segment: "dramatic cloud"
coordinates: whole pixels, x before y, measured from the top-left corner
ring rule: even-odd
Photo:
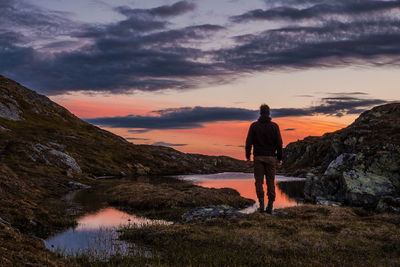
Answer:
[[[175,30],[164,29],[168,22],[164,18],[178,15],[194,9],[193,4],[182,1],[175,4],[151,9],[131,9],[127,7],[121,7],[116,10],[128,17],[124,20],[111,24],[91,26],[84,25],[79,31],[75,31],[71,37],[81,39],[90,39],[92,43],[74,50],[50,55],[43,55],[34,49],[21,46],[15,38],[8,41],[7,45],[0,43],[0,73],[20,81],[47,94],[58,94],[73,90],[90,91],[123,92],[136,90],[153,91],[164,89],[185,89],[197,87],[206,80],[212,80],[217,81],[223,79],[215,76],[225,71],[216,71],[212,64],[198,61],[206,57],[206,53],[200,49],[191,48],[184,45],[196,40],[203,39],[224,28],[220,26],[208,24],[190,26]],[[67,44],[60,41],[45,45],[49,48]],[[14,64],[5,64],[12,61]],[[17,40],[22,39],[22,34]]]
[[[1,0],[0,5],[0,29],[14,30],[18,32],[22,31],[30,37],[34,37],[34,36],[43,38],[44,36],[58,34],[65,34],[70,31],[72,27],[76,25],[74,22],[67,18],[68,13],[64,12],[51,11],[38,8],[37,6],[29,4],[25,1],[17,0]]]
[[[231,20],[235,22],[240,22],[252,20],[294,20],[311,19],[318,17],[329,15],[356,15],[368,13],[375,13],[382,11],[396,9],[400,8],[400,1],[374,1],[366,0],[362,1],[356,0],[347,0],[345,1],[319,1],[321,2],[315,1],[312,6],[304,8],[294,8],[290,6],[282,6],[270,9],[264,10],[259,9],[250,11],[238,16],[231,17]],[[307,2],[311,4],[311,1]]]
[[[187,146],[187,144],[176,144],[172,143],[160,142],[156,142],[151,145],[156,146],[161,146],[174,147]]]
[[[187,16],[189,12],[196,12],[197,8],[193,3],[184,1],[147,9],[141,9],[124,6],[113,9],[125,17],[119,21],[100,24],[74,22],[69,14],[44,10],[23,1],[5,0],[0,3],[0,73],[23,83],[32,88],[49,95],[66,93],[70,91],[97,91],[113,93],[123,93],[136,91],[182,90],[197,88],[211,84],[216,85],[230,82],[236,77],[253,72],[334,67],[341,66],[398,66],[400,62],[400,1],[344,0],[331,1],[325,0],[301,0],[265,1],[270,8],[265,10],[255,10],[230,18],[237,23],[223,25],[199,24],[182,20],[179,25],[171,23],[178,16]],[[238,36],[234,33],[236,24],[254,20],[272,20],[279,19],[280,23],[272,29],[264,30],[259,26],[260,32],[250,32]],[[220,37],[218,46],[207,45],[216,36]],[[292,113],[297,110],[287,109],[281,111],[282,115]],[[299,19],[306,20],[301,23],[292,23]]]
[[[133,115],[122,117],[111,117],[86,119],[89,123],[111,127],[147,129],[183,129],[202,128],[204,123],[223,121],[238,121],[253,120],[257,118],[257,111],[245,109],[237,108],[209,107],[185,107],[179,108],[152,111],[159,116],[143,116]]]
[[[146,14],[154,16],[164,17],[168,17],[180,15],[190,11],[194,10],[196,6],[194,3],[190,3],[186,1],[181,1],[175,3],[171,5],[166,5],[150,9],[132,9],[128,7],[124,6],[122,7],[118,7],[116,10],[127,16],[131,17],[143,14]]]
[[[195,6],[193,3],[189,3],[185,1],[181,1],[171,5],[166,5],[150,9],[133,9],[126,6],[121,6],[114,9],[114,10],[127,17],[126,19],[114,24],[104,25],[88,28],[82,33],[78,34],[79,37],[100,37],[109,36],[120,37],[133,35],[149,31],[157,30],[165,28],[168,23],[164,18],[180,15],[186,12],[194,10]]]
[[[386,20],[382,21],[356,22],[347,23],[335,22],[326,23],[322,26],[292,27],[269,30],[257,35],[244,35],[236,38],[240,45],[219,52],[219,59],[225,62],[225,66],[237,71],[251,70],[255,71],[281,69],[304,69],[316,67],[327,67],[353,65],[398,65],[400,60],[400,25],[399,21]]]
[[[252,121],[257,119],[259,111],[239,108],[209,107],[183,107],[153,111],[152,113],[157,115],[147,116],[132,115],[121,117],[109,117],[86,119],[90,123],[103,126],[119,128],[136,128],[139,130],[128,130],[132,132],[139,131],[139,132],[157,129],[188,129],[201,128],[206,123],[211,123],[225,121]],[[344,96],[337,96],[335,97],[327,97],[321,99],[319,105],[303,108],[285,108],[271,109],[271,114],[272,118],[289,117],[310,116],[318,114],[341,117],[346,114],[359,114],[372,106],[387,103],[387,101],[379,99],[369,99]],[[290,128],[285,131],[291,131],[296,130]]]

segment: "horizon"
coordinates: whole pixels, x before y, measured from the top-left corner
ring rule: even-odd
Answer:
[[[399,101],[400,23],[400,1],[332,1],[260,0],[246,1],[246,6],[236,1],[226,0],[215,3],[211,1],[139,1],[117,0],[111,4],[98,0],[83,1],[19,0],[6,0],[0,6],[3,15],[0,22],[0,73],[48,97],[82,119],[121,136],[133,143],[169,146],[183,152],[210,155],[225,155],[244,160],[244,143],[250,124],[258,118],[258,108],[263,102],[271,106],[271,118],[279,124],[285,146],[289,143],[311,136],[317,136],[344,128],[354,121],[362,112],[375,106]]]

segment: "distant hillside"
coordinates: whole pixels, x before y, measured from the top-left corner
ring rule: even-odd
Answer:
[[[46,224],[51,223],[53,230],[55,226],[65,227],[65,216],[59,216],[56,211],[62,212],[64,207],[50,207],[50,205],[60,205],[60,197],[70,189],[70,182],[79,181],[92,184],[97,176],[121,176],[162,175],[196,173],[208,173],[228,171],[238,171],[246,169],[245,162],[224,156],[218,157],[183,153],[168,147],[141,145],[135,145],[116,135],[81,120],[59,105],[53,102],[46,97],[26,88],[14,81],[0,75],[0,226],[4,226],[3,220],[10,223],[24,233],[29,233],[33,228],[37,234],[38,229],[49,229]],[[2,241],[2,233],[0,230],[0,244]]]
[[[0,76],[0,132],[2,136],[1,147],[8,156],[16,156],[14,152],[18,151],[18,158],[33,161],[35,166],[42,164],[46,166],[56,166],[72,175],[75,168],[51,158],[64,158],[66,162],[69,156],[77,164],[76,168],[80,168],[82,173],[95,176],[104,175],[135,174],[166,174],[189,173],[204,173],[239,170],[245,166],[244,162],[227,157],[206,156],[195,154],[185,154],[171,148],[159,146],[139,145],[133,145],[122,138],[109,132],[87,123],[81,120],[62,107],[53,102],[46,97],[38,94],[13,81]]]
[[[308,176],[305,193],[310,199],[317,201],[325,199],[342,202],[353,205],[374,206],[385,196],[394,197],[398,196],[400,192],[400,103],[393,103],[376,107],[363,113],[350,126],[332,133],[327,133],[320,137],[308,137],[303,140],[292,143],[287,146],[284,153],[284,163],[282,171],[295,176]]]

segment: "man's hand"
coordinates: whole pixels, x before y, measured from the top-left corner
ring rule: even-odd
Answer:
[[[282,160],[278,160],[277,162],[277,166],[281,166],[282,164]]]

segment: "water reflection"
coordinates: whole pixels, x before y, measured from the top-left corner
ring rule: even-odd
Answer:
[[[119,228],[127,225],[131,225],[139,227],[149,224],[164,223],[164,221],[158,220],[153,220],[128,214],[124,212],[111,207],[107,207],[93,214],[89,214],[82,217],[78,219],[78,225],[74,230],[88,230],[106,228]]]
[[[72,255],[87,254],[90,258],[106,259],[115,254],[126,255],[131,251],[138,252],[137,248],[125,242],[118,239],[118,229],[124,226],[140,227],[151,224],[169,224],[169,222],[158,220],[152,220],[145,218],[132,215],[126,213],[111,207],[107,207],[96,212],[87,214],[77,219],[77,226],[55,236],[45,240],[45,244],[48,249],[59,252],[63,255]],[[148,256],[149,252],[144,251],[144,255]]]
[[[170,224],[170,222],[159,220],[153,220],[128,214],[124,212],[108,206],[104,199],[104,191],[100,189],[94,190],[85,190],[68,195],[64,200],[79,203],[81,208],[85,215],[77,219],[77,226],[44,241],[48,249],[59,252],[64,255],[75,255],[84,253],[93,258],[102,259],[106,259],[115,254],[125,255],[129,253],[141,253],[145,256],[150,256],[149,252],[141,250],[139,248],[118,239],[118,229],[128,225],[139,227],[149,224]],[[253,174],[247,173],[219,173],[221,174],[201,175],[192,175],[178,176],[178,178],[191,181],[199,185],[206,187],[221,188],[226,187],[235,189],[244,197],[256,200],[256,197]],[[304,179],[292,177],[276,176],[276,198],[275,207],[280,208],[294,206],[299,204],[303,195]],[[164,182],[177,182],[176,179],[169,177],[159,178],[159,180],[151,178],[151,183]],[[258,207],[258,203],[242,211],[247,213],[254,212]],[[150,179],[148,177],[140,179]]]
[[[258,207],[253,174],[249,173],[218,173],[220,174],[200,175],[187,175],[179,176],[179,178],[192,181],[193,183],[204,187],[213,188],[223,188],[225,187],[237,190],[241,196],[255,200],[256,204],[241,211],[247,213],[254,212]],[[295,206],[301,204],[303,195],[304,185],[304,178],[288,177],[277,175],[275,183],[276,191],[276,199],[274,203],[274,208],[281,208]],[[264,183],[264,191],[267,192],[266,186]]]

